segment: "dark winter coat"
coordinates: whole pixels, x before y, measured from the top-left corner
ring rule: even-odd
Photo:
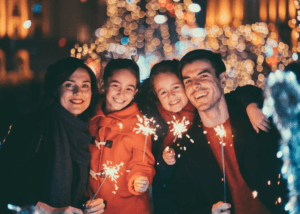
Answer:
[[[259,134],[256,133],[251,124],[245,111],[243,106],[239,105],[235,98],[227,94],[225,98],[228,106],[229,116],[233,137],[234,147],[239,168],[243,178],[250,189],[258,192],[258,198],[271,213],[283,213],[280,206],[286,202],[285,196],[287,195],[286,184],[279,175],[281,161],[275,157],[278,150],[278,141],[280,137],[277,131],[274,127],[267,133],[260,130]],[[173,188],[176,193],[179,207],[179,213],[192,214],[196,213],[207,214],[211,214],[212,205],[223,200],[224,192],[222,179],[223,175],[218,163],[206,138],[203,132],[203,127],[198,114],[197,114],[191,128],[188,132],[191,139],[193,139],[194,143],[190,143],[190,139],[184,138],[180,143],[186,146],[186,150],[177,161],[173,177],[174,179],[174,184]],[[227,203],[232,203],[230,191],[227,191]],[[280,196],[283,203],[276,203]],[[267,185],[269,180],[272,185]],[[231,214],[235,210],[231,208]]]
[[[90,156],[88,145],[92,139],[88,132],[88,122],[85,122],[73,115],[59,104],[53,104],[52,106],[36,113],[24,116],[15,122],[0,152],[0,213],[5,213],[6,207],[8,203],[20,206],[36,205],[38,201],[43,202],[54,207],[62,207],[69,206],[80,207],[82,204],[85,190],[87,186]]]

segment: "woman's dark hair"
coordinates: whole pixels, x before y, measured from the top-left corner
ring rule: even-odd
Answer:
[[[104,84],[106,84],[109,77],[112,77],[116,71],[123,69],[129,70],[136,78],[136,88],[139,88],[140,84],[140,79],[139,68],[135,61],[128,59],[111,59],[106,66],[104,70],[103,78]]]
[[[157,95],[155,91],[154,84],[155,77],[159,75],[161,73],[172,73],[176,75],[179,78],[177,70],[178,69],[179,61],[175,59],[171,60],[164,60],[154,65],[151,70],[149,78],[149,82],[150,90],[149,89],[150,94],[149,94],[152,98],[152,100],[157,102],[158,100]]]
[[[91,82],[91,89],[92,93],[91,102],[88,108],[84,113],[88,113],[87,114],[92,116],[94,108],[97,103],[99,95],[97,85],[96,78],[94,73],[82,60],[75,58],[71,57],[67,57],[56,62],[55,64],[51,65],[47,68],[47,72],[45,76],[43,88],[44,90],[44,95],[43,95],[41,107],[44,108],[51,105],[55,101],[59,102],[60,97],[60,93],[59,91],[62,84],[69,79],[69,78],[78,68],[82,68],[86,70],[90,76]]]
[[[226,67],[223,61],[222,62],[221,54],[212,52],[212,51],[200,49],[189,52],[185,55],[180,61],[178,69],[179,75],[180,80],[183,81],[182,73],[182,69],[188,64],[190,64],[196,61],[200,60],[209,62],[214,69],[215,69],[216,77],[219,78],[219,75],[224,72],[226,71]]]

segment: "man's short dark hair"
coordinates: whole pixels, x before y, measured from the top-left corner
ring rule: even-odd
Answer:
[[[182,71],[184,67],[185,66],[199,60],[209,62],[215,70],[216,76],[218,78],[220,74],[226,71],[226,68],[224,62],[223,62],[220,54],[219,53],[215,53],[211,51],[207,50],[199,49],[198,50],[194,50],[186,54],[180,61],[178,69],[179,75],[179,77],[183,82]]]

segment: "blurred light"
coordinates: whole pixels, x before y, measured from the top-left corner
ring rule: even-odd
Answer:
[[[96,37],[100,37],[100,34],[101,28],[97,28],[99,29],[96,29],[95,34]]]
[[[185,36],[190,34],[190,30],[191,31],[188,25],[184,25],[181,29],[181,31],[182,35],[186,35]]]
[[[23,24],[23,28],[27,29],[31,27],[31,20],[26,20]]]
[[[33,12],[36,13],[40,13],[42,10],[42,5],[41,5],[37,3],[38,4],[34,4],[32,7]]]
[[[64,47],[66,44],[66,39],[65,38],[61,38],[61,40],[60,38],[58,43],[59,47]]]
[[[127,45],[129,42],[129,38],[127,37],[123,37],[121,40],[121,44],[123,45]]]
[[[273,47],[269,45],[266,45],[266,53],[265,53],[267,57],[269,57],[273,56]]]
[[[166,22],[167,21],[167,17],[164,15],[156,15],[154,19],[154,21],[158,24],[162,24]]]
[[[125,1],[129,4],[131,4],[135,1],[133,0],[127,0]]]
[[[196,13],[201,11],[201,9],[200,5],[196,3],[193,3],[189,5],[189,10],[192,12]]]
[[[292,57],[295,61],[298,60],[298,54],[297,53],[293,53]]]
[[[191,36],[194,37],[205,37],[206,35],[205,29],[203,28],[195,28],[191,30]]]

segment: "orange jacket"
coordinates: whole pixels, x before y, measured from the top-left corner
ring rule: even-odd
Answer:
[[[143,161],[144,149],[146,136],[141,133],[136,133],[137,131],[133,129],[138,127],[139,121],[137,115],[141,118],[144,116],[140,113],[136,103],[133,103],[124,110],[118,111],[105,115],[101,108],[102,104],[100,101],[96,108],[96,114],[91,120],[89,130],[92,136],[96,137],[96,140],[104,142],[108,140],[113,141],[111,149],[102,145],[90,144],[91,160],[91,165],[88,192],[91,199],[94,195],[103,181],[103,185],[95,198],[101,198],[107,201],[107,208],[104,212],[108,214],[115,213],[121,214],[138,213],[150,213],[149,202],[149,190],[145,193],[134,192],[133,183],[135,179],[142,176],[146,176],[151,184],[155,173],[154,166],[154,157],[151,152],[151,136],[147,136],[147,140],[144,163]],[[97,174],[108,167],[110,172],[105,180]]]

